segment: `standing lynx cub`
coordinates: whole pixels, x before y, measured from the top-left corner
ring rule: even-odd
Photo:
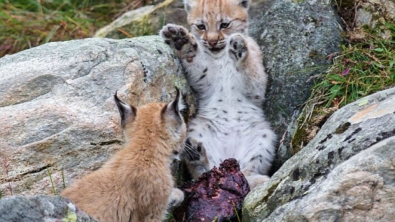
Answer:
[[[187,79],[195,94],[198,104],[195,118],[190,121],[187,134],[187,147],[189,151],[184,157],[190,170],[195,178],[228,158],[236,158],[239,162],[242,170],[252,188],[268,180],[267,174],[274,156],[274,146],[275,134],[265,120],[262,107],[265,96],[267,77],[262,64],[262,56],[258,45],[252,38],[248,36],[247,13],[251,0],[184,0],[185,6],[188,13],[188,22],[191,27],[191,33],[183,27],[171,24],[164,26],[160,32],[161,37],[172,47],[184,66]]]
[[[184,107],[181,93],[177,90],[177,95],[174,101],[168,104],[160,103],[152,103],[138,108],[125,104],[114,95],[115,100],[121,116],[121,122],[127,143],[125,147],[117,153],[98,170],[84,177],[63,191],[61,195],[67,197],[81,209],[90,215],[103,222],[159,222],[163,220],[168,206],[178,205],[183,201],[184,195],[182,191],[174,187],[169,164],[177,157],[185,141],[186,135],[186,126],[180,112]]]

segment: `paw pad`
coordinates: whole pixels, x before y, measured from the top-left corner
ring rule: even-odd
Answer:
[[[246,55],[247,50],[246,43],[246,42],[243,36],[241,35],[235,35],[233,36],[232,36],[229,45],[230,43],[230,54],[234,56],[236,60],[240,60],[244,58]]]

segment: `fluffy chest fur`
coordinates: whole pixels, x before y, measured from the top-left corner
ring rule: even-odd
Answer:
[[[183,156],[195,179],[202,173],[220,164],[224,160],[228,158],[236,158],[240,163],[242,172],[246,175],[251,188],[268,180],[267,174],[274,156],[274,145],[275,135],[266,121],[261,107],[264,102],[267,79],[267,75],[262,64],[262,57],[259,47],[254,40],[247,35],[247,12],[250,0],[184,0],[188,14],[188,22],[191,26],[191,32],[180,26],[169,24],[164,27],[160,33],[165,42],[175,49],[175,53],[181,61],[186,72],[186,77],[195,94],[198,103],[196,115],[189,123],[187,137],[187,149]]]
[[[210,167],[217,166],[226,158],[237,157],[241,163],[248,162],[253,150],[256,145],[252,137],[259,133],[259,126],[262,128],[268,128],[264,118],[262,109],[254,103],[248,98],[251,89],[246,88],[247,82],[243,72],[239,71],[230,57],[226,55],[218,58],[213,58],[206,55],[203,59],[207,59],[204,67],[188,66],[189,71],[197,73],[196,69],[202,69],[201,76],[190,86],[197,88],[198,106],[195,118],[190,121],[188,133],[188,138],[193,138],[201,142],[206,150],[210,150],[207,154],[210,163]],[[247,146],[251,149],[242,149]],[[271,161],[268,157],[268,162]]]

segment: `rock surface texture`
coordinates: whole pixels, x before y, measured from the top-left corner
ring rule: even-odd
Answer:
[[[249,31],[251,36],[256,40],[261,47],[265,68],[270,77],[269,86],[264,107],[265,114],[280,139],[279,147],[276,159],[273,166],[273,170],[277,169],[291,156],[295,153],[290,144],[291,137],[294,132],[294,122],[298,116],[301,107],[310,95],[311,88],[314,83],[314,79],[327,70],[331,63],[328,55],[340,51],[341,31],[336,12],[331,5],[331,1],[321,0],[309,0],[300,2],[287,0],[273,0],[252,6],[251,11]],[[265,7],[264,11],[258,9]]]
[[[341,34],[342,30],[339,23],[337,14],[328,0],[312,0],[302,1],[280,0],[254,0],[249,10],[249,33],[259,44],[263,53],[264,63],[270,79],[266,102],[264,106],[265,114],[281,141],[279,151],[273,167],[273,171],[277,170],[287,159],[295,153],[290,144],[291,137],[294,132],[294,123],[302,106],[309,96],[315,77],[326,71],[331,62],[328,57],[331,53],[340,52]],[[147,16],[147,21],[153,33],[157,33],[163,24],[173,23],[189,27],[186,22],[186,14],[182,2],[173,0],[163,8],[154,11]],[[113,31],[106,35],[115,38],[121,38],[119,32],[113,27]],[[123,30],[136,30],[135,23],[123,25]]]
[[[268,183],[250,192],[245,199],[243,211],[243,221],[288,221],[292,222],[305,221],[392,221],[395,217],[395,179],[395,87],[363,98],[336,111],[327,121],[313,140],[298,153],[286,162],[280,170],[276,172]]]
[[[128,33],[128,35],[135,36],[150,34],[157,34],[164,24],[171,23],[187,26],[187,14],[184,8],[183,1],[179,0],[163,0],[161,1],[155,1],[148,5],[125,13],[111,23],[97,31],[95,34],[95,37],[105,37],[114,38],[118,39],[127,37],[124,33]],[[122,28],[123,33],[117,29]]]
[[[14,194],[52,194],[51,178],[57,191],[63,188],[63,172],[66,185],[82,175],[96,169],[116,151],[122,147],[123,139],[119,115],[112,96],[117,90],[119,97],[130,104],[139,105],[151,102],[170,101],[177,85],[186,93],[186,82],[179,67],[178,60],[173,59],[172,52],[158,37],[145,37],[128,40],[90,39],[51,43],[8,56],[0,59],[0,127],[0,186],[3,196]]]
[[[16,196],[5,198],[0,200],[0,221],[5,222],[41,222],[45,221],[86,222],[98,222],[98,221],[90,217],[85,213],[77,208],[75,205],[68,200],[62,197],[58,196],[32,196],[28,197]]]
[[[371,27],[375,27],[378,23],[385,21],[391,23],[395,22],[395,2],[390,0],[369,0],[358,3],[360,4],[356,11],[355,20],[355,24],[358,28],[364,25],[367,25]]]

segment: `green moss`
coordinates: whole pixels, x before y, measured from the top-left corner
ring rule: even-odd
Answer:
[[[187,80],[184,78],[178,77],[175,75],[173,75],[173,79],[172,80],[175,86],[180,89],[185,88],[187,84]]]
[[[67,215],[66,217],[62,219],[62,222],[75,222],[77,221],[77,217],[76,213],[71,211],[72,210],[68,210]]]
[[[291,141],[292,152],[292,156],[301,150],[301,148],[305,145],[306,145],[307,140],[305,128],[301,127],[300,129],[298,126],[295,132]]]

